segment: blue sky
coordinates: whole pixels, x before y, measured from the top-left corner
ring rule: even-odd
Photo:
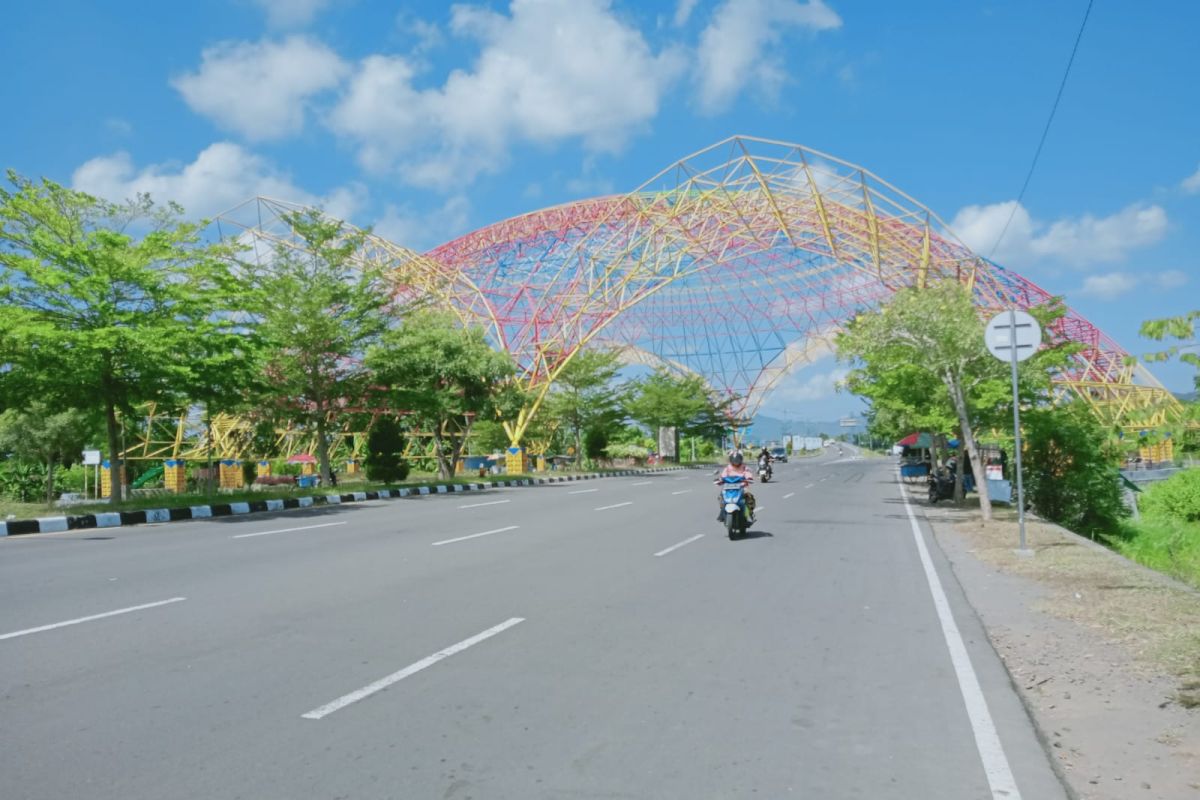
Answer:
[[[989,251],[1018,194],[1085,9],[1086,0],[897,3],[862,0],[717,0],[646,2],[627,0],[503,0],[455,5],[357,0],[208,0],[200,4],[45,0],[6,7],[0,43],[12,72],[1,90],[0,165],[119,199],[141,189],[209,216],[257,193],[317,203],[412,247],[427,247],[493,221],[570,199],[632,189],[673,161],[736,132],[796,142],[865,166],[938,212],[972,247]],[[1134,353],[1151,348],[1135,335],[1141,320],[1200,307],[1200,61],[1195,44],[1200,4],[1167,0],[1141,7],[1097,1],[1033,182],[995,259],[1058,294]],[[831,393],[838,366],[825,361],[793,376],[763,407],[778,416],[827,419],[861,409],[859,400]],[[1154,371],[1171,389],[1190,389],[1190,370],[1162,366]]]

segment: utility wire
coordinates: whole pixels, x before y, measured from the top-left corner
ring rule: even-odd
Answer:
[[[1018,197],[1000,234],[989,253],[988,259],[991,260],[1009,228],[1017,210],[1021,205],[1035,170],[1061,99],[1085,28],[1093,6],[1094,0],[1088,0],[1088,4],[1078,32],[1067,64],[1048,118],[1044,127],[1031,164],[1020,191]]]

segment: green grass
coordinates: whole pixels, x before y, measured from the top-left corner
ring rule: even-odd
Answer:
[[[60,508],[39,503],[22,503],[0,498],[0,521],[11,515],[16,519],[31,519],[39,517],[82,514],[123,510],[127,511],[160,508],[179,507],[293,497],[316,496],[378,490],[384,488],[418,488],[422,486],[481,483],[582,474],[564,470],[549,473],[475,476],[463,476],[441,481],[434,473],[415,473],[402,483],[384,484],[358,479],[339,478],[339,486],[304,489],[282,486],[271,486],[253,490],[223,491],[210,495],[205,493],[165,494],[143,497],[135,497],[115,505],[105,502],[96,502]],[[586,470],[589,473],[605,474],[624,471],[615,469]]]
[[[1146,517],[1139,521],[1124,521],[1118,535],[1110,538],[1108,543],[1121,554],[1144,565],[1200,588],[1200,524]]]

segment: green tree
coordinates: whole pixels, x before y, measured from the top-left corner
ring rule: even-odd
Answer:
[[[230,247],[201,241],[200,225],[181,221],[179,206],[156,207],[146,195],[120,205],[104,201],[45,180],[37,184],[9,171],[9,189],[0,188],[0,361],[4,402],[19,407],[36,396],[61,406],[78,406],[104,412],[115,502],[123,496],[118,412],[132,413],[134,406],[149,401],[173,402],[187,391],[199,369],[238,350],[242,338],[227,266]]]
[[[585,432],[603,437],[607,430],[620,421],[623,415],[621,406],[622,390],[614,384],[620,365],[618,352],[608,350],[584,350],[575,354],[558,375],[544,405],[544,413],[562,421],[569,430],[577,458],[581,461],[600,454],[606,441],[596,449],[586,446]]]
[[[264,384],[261,399],[262,411],[316,431],[317,454],[322,481],[330,483],[330,436],[368,391],[367,372],[361,360],[368,348],[377,342],[389,323],[385,311],[391,299],[381,271],[356,257],[366,234],[313,209],[284,216],[301,246],[279,245],[269,261],[244,265],[244,276],[252,287],[256,334],[261,342]]]
[[[408,466],[403,457],[406,440],[405,432],[393,416],[381,416],[372,425],[367,436],[367,456],[365,465],[367,476],[370,480],[386,483],[393,483],[404,480],[408,474]]]
[[[0,415],[0,452],[12,453],[18,458],[43,464],[46,469],[45,498],[48,505],[53,502],[55,495],[55,469],[58,465],[67,468],[81,459],[82,451],[92,439],[96,430],[95,420],[87,413],[74,409],[67,409],[55,412],[44,402],[36,401],[23,411],[9,409]]]
[[[1040,516],[1091,536],[1116,532],[1118,521],[1127,515],[1120,488],[1117,450],[1111,445],[1108,433],[1082,403],[1071,403],[1060,407],[1044,407],[1025,412],[1022,416],[1025,450],[1023,462],[1023,473],[1027,500]]]
[[[848,377],[849,388],[870,398],[889,426],[941,429],[951,419],[973,464],[981,465],[974,432],[977,427],[1004,426],[1005,414],[1011,415],[1012,408],[1009,366],[990,355],[984,343],[984,326],[967,288],[949,281],[926,288],[901,290],[882,308],[855,316],[836,340],[838,357],[860,365]],[[1021,365],[1023,402],[1031,402],[1044,394],[1049,385],[1049,371],[1061,366],[1070,352],[1065,346],[1046,349]],[[1061,304],[1031,311],[1045,324],[1063,313]],[[991,505],[986,491],[979,492],[979,502],[984,519],[991,519]]]
[[[431,431],[441,477],[449,480],[475,420],[515,413],[524,399],[511,380],[516,368],[510,356],[491,347],[482,328],[464,328],[448,313],[424,310],[411,313],[399,327],[387,332],[380,343],[369,350],[366,359],[376,382],[385,385],[393,409],[411,412],[418,422]]]
[[[707,385],[700,376],[691,374],[679,376],[664,370],[659,370],[651,375],[634,383],[631,396],[626,403],[626,410],[630,418],[650,428],[653,434],[661,427],[675,427],[677,443],[680,435],[711,436],[729,426],[727,409],[732,400],[718,401],[713,398]]]
[[[1141,336],[1157,341],[1175,341],[1176,343],[1162,351],[1144,355],[1146,361],[1163,361],[1175,358],[1196,368],[1197,373],[1194,379],[1196,388],[1200,391],[1200,345],[1197,341],[1197,325],[1200,321],[1200,310],[1173,317],[1154,319],[1143,322],[1139,332]]]

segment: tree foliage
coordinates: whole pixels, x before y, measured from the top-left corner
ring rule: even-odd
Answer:
[[[1010,367],[994,358],[984,345],[984,326],[967,288],[949,281],[923,289],[911,288],[898,291],[884,307],[855,316],[836,340],[838,358],[857,363],[846,382],[853,391],[869,398],[875,408],[877,428],[895,435],[911,429],[945,432],[953,423],[974,465],[981,463],[974,433],[978,427],[1004,426],[1004,416],[1012,412]],[[1068,351],[1051,347],[1021,365],[1021,385],[1025,403],[1034,400],[1048,389],[1050,371],[1063,363]],[[1034,310],[1044,324],[1063,312],[1060,305]],[[986,492],[980,492],[980,506],[985,518],[991,518],[990,502]]]
[[[355,259],[365,234],[312,209],[285,216],[303,246],[280,245],[266,263],[243,265],[244,277],[252,287],[255,331],[262,345],[263,389],[259,396],[264,412],[317,432],[317,456],[323,481],[330,482],[329,436],[367,392],[367,372],[360,359],[387,328],[389,296],[381,271]]]
[[[406,437],[404,430],[395,418],[389,415],[379,417],[371,427],[367,437],[367,453],[365,467],[367,476],[370,480],[386,483],[395,483],[405,479],[409,471],[407,463],[403,459]]]
[[[1157,341],[1173,341],[1178,342],[1164,350],[1144,355],[1146,361],[1163,361],[1175,358],[1196,368],[1198,372],[1194,379],[1196,388],[1200,390],[1200,351],[1197,350],[1197,326],[1200,322],[1200,309],[1179,316],[1155,319],[1143,322],[1139,332],[1141,336]]]
[[[9,189],[0,188],[0,365],[0,393],[8,404],[21,406],[36,396],[64,406],[102,410],[106,423],[115,499],[122,497],[118,414],[146,401],[169,401],[188,394],[200,369],[235,358],[243,339],[234,321],[236,298],[227,269],[228,247],[202,242],[199,225],[182,221],[177,205],[158,209],[146,195],[120,205],[107,202],[45,180],[38,184],[9,171]]]
[[[394,410],[409,412],[433,437],[441,478],[449,479],[474,421],[515,413],[525,399],[511,380],[516,368],[509,354],[493,350],[481,328],[463,328],[449,313],[423,310],[409,315],[399,327],[386,333],[379,344],[368,350],[366,362],[373,372],[374,380],[383,385]]]
[[[82,451],[92,439],[96,430],[95,420],[93,416],[75,409],[55,411],[44,401],[35,401],[25,410],[9,409],[0,415],[0,453],[10,453],[18,459],[43,464],[45,468],[45,498],[48,505],[55,499],[55,469],[60,466],[67,467],[81,459]]]
[[[1039,408],[1024,413],[1022,419],[1025,445],[1023,475],[1027,500],[1039,515],[1075,531],[1091,535],[1113,532],[1127,512],[1121,494],[1118,467],[1118,454],[1110,444],[1108,433],[1082,403],[1072,403],[1065,406]]]
[[[623,418],[623,390],[615,382],[620,366],[618,353],[610,350],[594,349],[577,352],[558,375],[542,409],[542,413],[561,420],[569,432],[576,455],[579,460],[599,455],[607,442],[607,432]],[[601,439],[605,440],[597,447],[592,446]]]
[[[626,411],[630,418],[650,428],[653,434],[661,427],[675,427],[677,437],[690,435],[713,438],[722,434],[730,427],[729,406],[734,402],[732,398],[716,399],[702,377],[693,374],[677,375],[665,370],[659,370],[633,384],[630,398],[626,401]]]

